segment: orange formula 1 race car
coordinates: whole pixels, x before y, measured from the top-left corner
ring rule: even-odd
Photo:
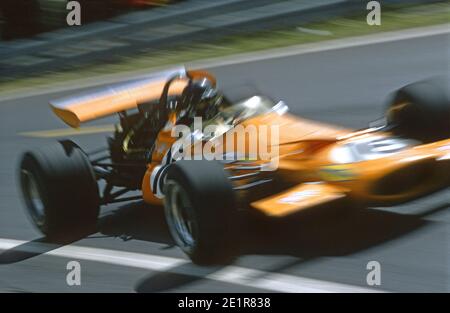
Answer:
[[[83,122],[117,113],[120,119],[106,149],[85,153],[77,144],[67,140],[24,153],[20,164],[20,182],[27,210],[35,224],[47,236],[83,230],[95,231],[100,206],[121,201],[143,200],[149,204],[164,205],[167,222],[174,241],[197,264],[211,264],[225,260],[232,256],[233,239],[237,233],[241,212],[252,212],[276,219],[311,210],[334,208],[343,213],[353,207],[388,206],[409,201],[447,187],[450,181],[450,106],[447,81],[429,80],[408,85],[396,91],[381,125],[357,131],[345,129],[303,119],[289,114],[287,106],[281,101],[277,103],[267,97],[244,88],[218,91],[215,77],[204,71],[190,71],[180,68],[51,102],[52,109],[68,126],[77,127]],[[126,195],[138,191],[139,195]]]

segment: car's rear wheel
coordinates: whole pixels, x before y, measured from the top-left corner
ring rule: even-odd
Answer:
[[[402,88],[396,92],[389,106],[387,113],[387,118],[388,124],[396,135],[415,139],[426,142],[439,140],[450,137],[450,110],[449,81],[443,78],[441,79],[432,79],[413,83]]]
[[[99,209],[99,196],[97,183],[90,163],[86,155],[77,145],[70,141],[63,141],[24,153],[20,165],[19,179],[26,209],[32,221],[41,232],[49,237],[90,232],[95,230]]]
[[[187,161],[183,160],[172,164],[168,170],[164,190],[165,198],[164,202],[166,219],[172,236],[177,245],[189,256],[194,263],[205,265],[223,263],[228,262],[234,254],[234,239],[237,231],[238,219],[234,192],[223,168],[219,163],[211,161]]]

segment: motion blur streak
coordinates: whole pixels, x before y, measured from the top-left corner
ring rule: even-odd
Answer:
[[[226,282],[203,278],[199,269],[182,261],[183,256],[178,249],[164,249],[172,242],[165,226],[164,217],[161,211],[136,204],[106,209],[113,210],[111,218],[101,218],[100,233],[109,236],[127,235],[136,239],[125,242],[114,238],[92,238],[80,240],[77,245],[142,254],[157,260],[152,255],[169,259],[170,274],[160,270],[141,269],[86,260],[82,261],[82,286],[74,288],[66,286],[65,278],[67,259],[45,254],[25,259],[12,249],[0,253],[0,291],[128,292],[132,291],[223,292],[255,292],[268,290],[263,288],[278,286],[275,280],[291,277],[295,283],[280,282],[283,286],[310,287],[303,277],[336,282],[346,285],[366,287],[367,263],[374,260],[380,262],[382,274],[381,289],[391,291],[413,291],[441,292],[449,290],[450,196],[448,189],[427,199],[386,209],[368,209],[348,218],[326,224],[302,225],[296,222],[282,227],[255,229],[256,235],[242,236],[243,254],[234,264],[245,272],[233,271],[234,277],[226,276]],[[239,82],[256,82],[258,88],[278,99],[284,100],[290,107],[290,111],[305,117],[348,127],[362,128],[381,116],[386,95],[405,84],[432,76],[448,74],[449,46],[449,35],[443,34],[307,54],[215,67],[211,71],[220,78],[224,86]],[[47,143],[49,139],[18,136],[18,133],[47,129],[60,129],[64,125],[49,112],[48,101],[73,93],[59,90],[47,91],[39,95],[0,102],[0,116],[4,117],[0,126],[2,148],[0,152],[0,237],[24,240],[34,240],[40,236],[32,227],[24,214],[16,184],[17,157],[25,149]],[[88,136],[79,136],[74,139],[89,150],[104,142],[105,134],[95,134]],[[270,283],[263,282],[257,285],[251,280],[245,281],[240,275],[248,275],[255,270],[263,274],[255,279],[269,279]],[[231,269],[211,269],[205,275],[209,277]],[[175,273],[196,272],[197,278]],[[95,125],[112,123],[115,119],[108,119]],[[19,242],[8,242],[8,247],[16,246]],[[109,83],[95,78],[102,84]]]
[[[210,69],[227,66],[267,60],[299,55],[365,46],[419,38],[431,36],[444,35],[450,33],[450,25],[444,24],[396,31],[384,32],[377,34],[331,40],[324,42],[305,44],[254,52],[249,52],[230,56],[198,61],[189,62],[186,67]],[[55,87],[31,89],[13,93],[5,92],[0,95],[0,101],[23,98],[35,95],[39,95],[62,91],[67,91],[77,89],[121,82],[127,79],[148,76],[148,70],[138,70],[125,73],[115,74],[108,74],[103,76],[91,78],[87,77],[82,79],[59,83],[55,82]],[[158,71],[163,69],[167,69],[168,65],[161,68],[156,68],[151,71]]]

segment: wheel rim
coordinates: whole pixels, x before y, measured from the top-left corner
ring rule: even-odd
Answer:
[[[175,241],[183,250],[188,252],[194,248],[197,242],[196,236],[197,230],[197,224],[194,216],[193,215],[193,206],[185,189],[180,185],[174,181],[168,181],[166,184],[166,200],[165,198],[166,215],[171,233]]]
[[[24,192],[25,199],[27,203],[28,210],[31,216],[34,221],[38,226],[42,226],[44,224],[45,216],[45,205],[43,201],[41,193],[39,189],[37,181],[34,175],[30,172],[26,170],[21,170],[22,175]]]

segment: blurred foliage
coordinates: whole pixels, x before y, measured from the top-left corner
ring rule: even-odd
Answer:
[[[39,25],[39,14],[40,10],[38,1],[34,0],[1,0],[0,5],[1,29],[2,39],[10,39],[16,37],[31,36],[43,30]]]
[[[66,18],[68,11],[65,7],[70,0],[0,0],[0,30],[2,39],[7,40],[24,37],[29,37],[37,34],[41,32],[52,30],[66,26]],[[152,6],[158,6],[167,4],[175,1],[171,0],[77,0],[81,6],[81,12],[82,24],[105,19],[121,13],[136,9],[143,9]]]

